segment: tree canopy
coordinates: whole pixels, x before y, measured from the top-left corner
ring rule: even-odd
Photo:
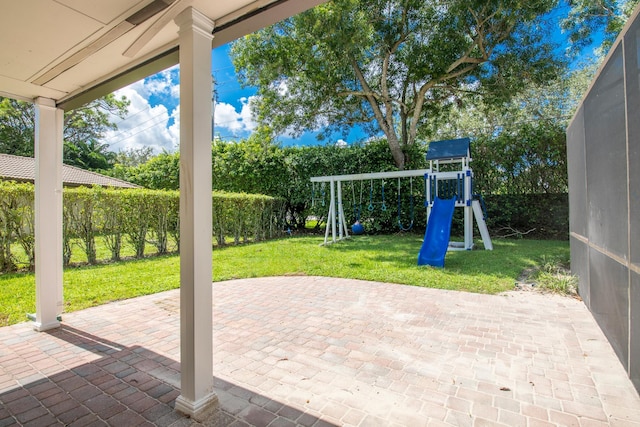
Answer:
[[[601,34],[602,40],[601,49],[607,50],[613,43],[640,0],[568,0],[569,12],[567,16],[561,23],[563,30],[567,32],[571,43],[570,50],[575,53],[594,42],[594,35]]]
[[[110,94],[93,101],[77,109],[65,112],[63,125],[64,155],[64,163],[87,169],[96,170],[111,168],[117,154],[108,151],[108,145],[99,142],[107,130],[117,130],[117,125],[110,120],[113,116],[124,118],[130,102],[124,97],[118,99],[115,95]],[[0,97],[0,152],[4,153],[30,157],[34,157],[34,122],[35,110],[33,104]]]
[[[416,142],[419,128],[430,120],[432,115],[469,93],[489,93],[494,100],[506,99],[532,81],[538,83],[553,79],[561,66],[561,61],[554,55],[553,46],[548,43],[539,17],[555,6],[556,0],[527,1],[523,0],[451,0],[441,1],[405,0],[334,0],[236,41],[230,52],[241,82],[258,88],[257,119],[278,133],[299,134],[306,130],[324,129],[324,135],[337,131],[347,131],[356,123],[373,135],[384,133],[397,167],[403,168],[405,164],[404,150]]]

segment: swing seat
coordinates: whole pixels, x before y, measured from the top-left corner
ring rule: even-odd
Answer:
[[[362,224],[358,221],[356,221],[352,226],[351,228],[352,234],[356,235],[360,235],[364,233],[364,228]]]

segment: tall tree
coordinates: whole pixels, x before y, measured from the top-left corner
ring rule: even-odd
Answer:
[[[112,117],[125,118],[130,101],[123,97],[117,99],[113,93],[93,101],[77,109],[65,112],[63,125],[64,153],[65,163],[89,169],[102,169],[111,167],[115,158],[115,154],[108,154],[108,145],[98,142],[107,131],[117,129],[117,125],[112,121]],[[34,153],[34,120],[35,112],[33,104],[0,97],[0,152],[10,154],[33,157]]]
[[[614,41],[640,0],[568,0],[570,10],[567,16],[562,22],[562,28],[568,33],[572,52],[577,53],[583,48],[594,42],[593,35],[602,35],[603,39],[600,48],[605,53]]]
[[[311,129],[324,129],[323,136],[335,131],[345,131],[358,124],[373,135],[384,133],[397,167],[402,169],[406,163],[404,150],[416,142],[419,128],[430,119],[430,115],[467,92],[491,94],[494,99],[503,99],[518,91],[530,81],[540,82],[551,79],[559,68],[559,60],[554,56],[552,46],[546,42],[538,17],[556,5],[556,0],[529,1],[525,0],[334,0],[239,40],[232,47],[232,59],[243,84],[258,86],[257,119],[277,132],[295,134]]]
[[[504,133],[515,135],[521,128],[531,125],[539,127],[550,126],[565,129],[597,70],[600,61],[592,57],[590,62],[584,64],[579,68],[567,71],[555,79],[542,84],[529,86],[506,102],[499,105],[489,102],[478,96],[470,96],[452,106],[441,114],[435,115],[430,123],[421,128],[420,135],[426,140],[432,140],[471,136],[489,137]]]
[[[0,152],[6,154],[10,154],[31,157],[34,155],[34,112],[32,105],[9,98],[4,98],[0,97]]]
[[[544,85],[532,85],[506,103],[500,106],[484,103],[482,99],[466,99],[464,103],[455,106],[432,122],[432,126],[422,128],[426,139],[444,139],[466,136],[472,137],[473,166],[476,188],[484,194],[510,193],[517,194],[567,193],[567,181],[566,127],[596,71],[598,63],[594,61],[582,68],[575,69]]]
[[[149,146],[144,146],[144,147],[124,149],[121,150],[116,154],[115,163],[121,165],[125,167],[136,167],[149,161],[154,155],[153,148]]]

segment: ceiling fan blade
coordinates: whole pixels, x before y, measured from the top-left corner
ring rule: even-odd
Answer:
[[[182,11],[193,3],[193,0],[176,0],[166,9],[163,12],[149,27],[135,40],[123,54],[125,56],[131,58],[138,54],[143,47],[160,31]]]

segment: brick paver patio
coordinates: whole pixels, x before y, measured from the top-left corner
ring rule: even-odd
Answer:
[[[313,277],[278,277],[214,283],[214,363],[215,385],[221,408],[219,416],[207,424],[219,426],[447,426],[640,426],[640,399],[608,343],[583,304],[571,298],[516,291],[498,297],[362,281]],[[174,401],[179,394],[179,290],[119,302],[64,315],[62,328],[46,333],[35,333],[27,323],[0,329],[0,426],[16,425],[127,426],[141,425],[186,426],[195,424],[172,410]]]

